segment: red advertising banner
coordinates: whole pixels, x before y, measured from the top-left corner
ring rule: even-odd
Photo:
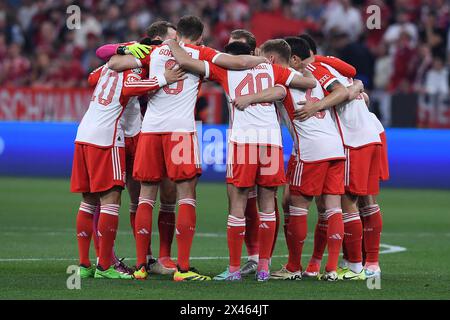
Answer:
[[[88,107],[92,91],[89,89],[42,89],[20,88],[2,88],[0,91],[0,120],[7,120],[36,121],[79,121],[82,117]]]
[[[35,88],[0,88],[0,120],[14,121],[80,121],[88,107],[92,91],[91,89],[57,89]],[[202,94],[206,99],[208,104],[204,121],[208,123],[220,123],[222,116],[222,91],[214,87],[210,87],[206,90],[202,90]]]

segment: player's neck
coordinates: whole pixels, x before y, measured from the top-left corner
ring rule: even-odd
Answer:
[[[196,42],[191,40],[192,39],[186,38],[182,38],[184,37],[178,39],[180,43],[181,42],[185,44],[196,45]]]

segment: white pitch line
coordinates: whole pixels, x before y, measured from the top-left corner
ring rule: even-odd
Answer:
[[[76,261],[78,258],[0,258],[0,262],[32,262],[53,261]],[[398,246],[385,244],[380,244],[380,248],[385,248],[380,250],[380,254],[389,254],[403,252],[407,250],[405,247]],[[227,256],[211,256],[207,257],[191,257],[191,260],[227,260],[230,258]],[[288,255],[275,255],[271,258],[284,258],[288,257]],[[128,260],[132,260],[135,258],[125,258]],[[247,256],[243,256],[242,259],[247,259]],[[305,256],[308,254],[304,254],[301,256]],[[328,255],[325,252],[324,256]],[[176,257],[173,258],[176,259]]]

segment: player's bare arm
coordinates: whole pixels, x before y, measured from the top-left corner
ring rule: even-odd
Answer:
[[[286,95],[286,89],[280,85],[276,85],[273,87],[265,89],[258,93],[254,94],[240,96],[235,98],[232,102],[233,106],[239,110],[243,111],[249,106],[253,104],[260,103],[266,103],[280,101],[284,99]]]
[[[115,44],[107,44],[100,47],[96,50],[96,56],[100,59],[104,61],[108,61],[112,56],[116,54],[123,55],[128,55],[126,54],[132,55],[138,59],[142,59],[151,52],[152,48],[151,46],[135,42],[131,44],[127,45]]]
[[[336,106],[348,100],[349,94],[348,90],[340,83],[336,80],[328,86],[327,90],[331,93],[323,99],[316,102],[308,101],[302,101],[297,104],[302,105],[303,106],[294,112],[295,119],[302,121],[307,120],[319,111]]]
[[[181,68],[190,72],[203,76],[205,75],[206,69],[204,61],[191,58],[184,49],[180,47],[176,40],[166,40],[164,43],[168,45],[172,52],[172,54],[178,63]]]
[[[234,70],[244,70],[253,68],[262,63],[268,63],[268,60],[264,57],[260,56],[244,55],[233,55],[222,53],[217,58],[214,62],[217,65],[223,68]]]
[[[363,91],[364,93],[364,85],[362,81],[357,79],[356,79],[350,87],[347,87],[347,88],[349,92],[349,96],[348,100],[353,100],[357,98]]]
[[[370,103],[370,99],[367,93],[366,92],[362,92],[362,95],[364,99],[367,106],[369,107]]]
[[[112,56],[108,63],[107,63],[109,68],[115,71],[120,72],[130,69],[136,68],[141,66],[141,65],[140,61],[133,56],[131,55],[116,55]]]
[[[311,89],[315,87],[316,85],[316,81],[310,72],[310,75],[306,75],[302,76],[298,74],[295,74],[292,80],[289,85],[289,87],[300,89]]]
[[[124,96],[139,96],[150,93],[153,93],[160,88],[168,84],[171,84],[186,78],[185,73],[182,69],[175,65],[173,68],[165,70],[164,77],[155,76],[150,79],[142,79],[138,74],[134,73],[129,73],[124,84],[123,93]]]
[[[262,63],[266,63],[267,59],[263,57],[257,57],[249,55],[243,55],[235,56],[223,53],[218,56],[214,62],[217,65],[224,68],[234,70],[240,70],[249,69],[254,67]],[[175,40],[168,40],[164,43],[167,44],[171,50],[173,55],[182,68],[201,75],[205,75],[205,67],[203,62],[192,58],[183,50]]]
[[[186,75],[184,70],[179,66],[176,65],[171,68],[166,70],[164,74],[164,76],[167,82],[167,84],[170,84],[186,79]]]

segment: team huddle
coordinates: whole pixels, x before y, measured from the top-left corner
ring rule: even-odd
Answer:
[[[257,49],[255,37],[248,31],[239,29],[232,32],[224,53],[202,45],[203,24],[196,16],[184,16],[176,26],[164,21],[156,22],[147,29],[147,37],[139,42],[104,45],[97,50],[97,56],[106,63],[92,72],[88,80],[94,90],[89,107],[79,126],[76,138],[70,191],[83,193],[76,224],[79,255],[79,273],[82,278],[147,279],[150,273],[172,275],[175,281],[204,281],[212,278],[190,266],[190,253],[196,225],[196,186],[201,174],[201,158],[195,124],[195,108],[201,84],[204,80],[216,82],[223,88],[229,104],[229,125],[226,179],[229,208],[227,220],[227,238],[229,253],[229,264],[225,271],[212,279],[219,281],[237,281],[253,273],[257,281],[266,281],[270,279],[299,280],[303,277],[314,277],[324,281],[361,280],[382,275],[378,260],[382,225],[381,211],[376,201],[380,181],[389,177],[384,129],[374,114],[368,111],[369,98],[361,81],[353,79],[357,73],[354,67],[335,57],[317,55],[316,43],[307,35],[268,40]],[[116,256],[114,249],[122,190],[126,187],[130,197],[130,221],[136,244],[136,266],[132,269]],[[279,271],[269,272],[280,223],[277,200],[277,189],[283,187],[284,234],[289,254],[287,263]],[[319,216],[314,235],[314,251],[305,269],[301,263],[303,245],[307,235],[307,215],[314,199]],[[159,191],[158,224],[160,244],[158,259],[153,256],[151,246],[153,212]],[[282,123],[288,128],[293,140],[293,150],[285,172],[281,131]],[[96,265],[91,263],[88,252],[93,238],[97,259]],[[174,234],[177,242],[177,261],[172,260],[171,248]],[[249,259],[241,266],[242,247],[245,243]],[[325,248],[328,254],[325,268],[321,269]],[[145,113],[141,108],[142,102],[147,102]]]

